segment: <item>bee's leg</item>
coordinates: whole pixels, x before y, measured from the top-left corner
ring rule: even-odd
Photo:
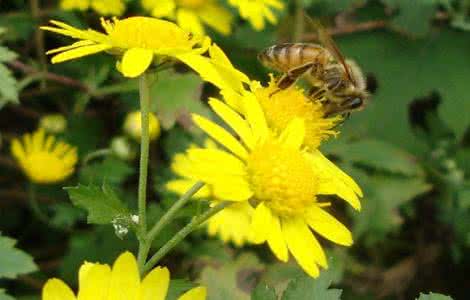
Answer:
[[[326,91],[324,88],[317,86],[313,86],[309,91],[308,96],[309,94],[309,99],[316,100],[324,102],[326,99],[325,94],[326,96]]]
[[[290,70],[281,77],[277,82],[277,87],[281,90],[286,89],[293,85],[300,77],[310,70],[315,63],[312,62]],[[274,92],[275,93],[279,91]]]

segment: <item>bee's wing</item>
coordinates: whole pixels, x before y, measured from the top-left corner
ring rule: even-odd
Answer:
[[[329,34],[325,28],[318,20],[314,20],[308,15],[304,14],[309,23],[314,27],[317,32],[318,39],[322,45],[326,47],[336,60],[343,65],[348,80],[350,80],[355,86],[356,83],[351,74],[351,71],[339,49],[334,41]]]

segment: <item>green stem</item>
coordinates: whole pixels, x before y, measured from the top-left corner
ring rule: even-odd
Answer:
[[[45,54],[44,36],[44,32],[38,28],[36,28],[34,35],[36,50],[36,54],[40,64],[41,72],[47,72],[47,60]],[[41,15],[39,4],[39,0],[30,0],[31,13],[36,22],[40,23],[40,13]],[[40,86],[42,89],[46,88],[46,77],[42,77]]]
[[[140,104],[141,116],[141,140],[139,176],[138,197],[138,204],[139,226],[138,235],[139,241],[138,264],[141,270],[144,265],[147,256],[145,250],[149,244],[146,240],[147,229],[146,214],[146,201],[147,181],[148,171],[149,149],[149,121],[150,99],[150,88],[147,76],[144,72],[139,79]]]
[[[180,208],[184,206],[191,198],[195,194],[204,186],[204,182],[198,181],[176,201],[173,205],[160,219],[156,224],[152,227],[147,236],[147,240],[151,243],[162,229],[172,220],[174,216]]]
[[[205,212],[199,216],[194,218],[191,222],[184,227],[177,233],[164,245],[151,257],[145,265],[143,269],[144,273],[150,271],[159,261],[163,257],[189,234],[196,229],[203,223],[211,217],[226,207],[231,204],[231,202],[225,201],[209,209]]]
[[[29,185],[28,191],[28,195],[30,207],[32,211],[32,212],[37,219],[42,222],[49,225],[49,220],[47,216],[41,210],[37,201],[35,185],[31,182]]]
[[[111,153],[111,149],[107,148],[102,148],[104,149],[99,149],[95,151],[89,153],[83,158],[82,162],[82,166],[86,166],[90,161],[94,159],[102,156],[106,156],[110,154]]]
[[[303,36],[305,28],[304,19],[304,10],[302,0],[296,0],[295,3],[295,20],[294,18],[295,24],[293,36],[293,40],[294,42],[298,42],[302,41]]]

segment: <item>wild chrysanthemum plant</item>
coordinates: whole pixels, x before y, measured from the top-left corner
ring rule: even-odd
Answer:
[[[26,134],[20,139],[13,139],[11,146],[11,152],[21,168],[31,182],[39,184],[48,184],[62,182],[74,172],[74,168],[77,161],[77,153],[76,148],[61,141],[57,142],[53,135],[47,135],[43,128],[31,133]]]
[[[125,1],[123,0],[60,0],[60,8],[64,10],[74,10],[85,11],[90,8],[100,15],[105,16],[121,16],[124,12],[126,8]]]
[[[254,243],[254,233],[251,224],[251,220],[254,209],[248,202],[242,202],[240,203],[234,203],[221,211],[209,219],[206,223],[207,231],[210,236],[217,236],[225,243],[231,242],[238,247],[242,246],[246,243]],[[192,162],[186,153],[179,153],[174,156],[172,161],[171,168],[174,173],[181,178],[171,180],[166,183],[166,188],[171,191],[181,196],[193,186],[196,184],[197,180],[194,175]],[[193,198],[200,201],[206,199],[210,201],[213,206],[218,204],[224,199],[217,199],[214,194],[210,186],[206,185],[200,189],[197,193],[193,195]],[[204,146],[210,149],[218,149],[212,140],[207,140]],[[197,148],[195,145],[191,148]]]
[[[227,150],[207,149],[188,149],[188,157],[192,163],[193,176],[208,184],[216,198],[239,202],[248,201],[255,206],[252,223],[256,241],[260,243],[266,241],[276,257],[282,261],[287,261],[289,251],[305,271],[313,277],[319,276],[319,266],[327,268],[326,256],[311,230],[338,244],[348,246],[353,243],[350,231],[324,209],[331,204],[320,200],[320,195],[336,195],[345,200],[355,209],[359,210],[361,206],[358,197],[363,195],[357,184],[316,149],[307,150],[305,146],[306,136],[305,120],[298,118],[292,119],[280,133],[270,128],[262,107],[253,93],[247,93],[242,99],[243,103],[244,117],[224,103],[212,98],[209,103],[216,114],[236,133],[240,140],[220,126],[199,115],[193,117],[194,122]]]
[[[85,262],[81,267],[79,271],[79,287],[77,295],[61,280],[54,278],[47,281],[42,290],[42,300],[109,300],[125,299],[128,300],[162,300],[166,299],[168,289],[170,280],[170,274],[168,269],[164,267],[157,267],[152,270],[141,280],[136,260],[134,256],[129,252],[125,252],[117,258],[112,267],[106,264]],[[179,297],[178,300],[204,300],[206,297],[206,289],[203,287],[197,287],[188,291]]]
[[[219,1],[211,0],[141,0],[142,5],[153,17],[162,18],[168,18],[175,21],[181,28],[199,35],[204,35],[205,33],[204,25],[209,27],[222,34],[227,35],[231,33],[231,25],[233,18],[230,12],[219,3]]]

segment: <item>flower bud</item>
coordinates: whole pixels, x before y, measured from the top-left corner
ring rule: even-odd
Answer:
[[[63,115],[59,114],[49,114],[42,117],[39,122],[39,128],[43,129],[47,132],[55,134],[63,133],[65,130],[67,126],[67,121],[65,117]]]
[[[141,137],[141,111],[135,111],[130,113],[126,117],[124,124],[124,129],[125,133],[134,139],[139,141]],[[154,113],[149,113],[149,136],[150,142],[158,138],[160,134],[160,126],[159,121]]]
[[[133,160],[136,156],[137,152],[134,146],[126,137],[122,136],[119,136],[112,139],[110,145],[111,150],[114,155],[123,160]]]

